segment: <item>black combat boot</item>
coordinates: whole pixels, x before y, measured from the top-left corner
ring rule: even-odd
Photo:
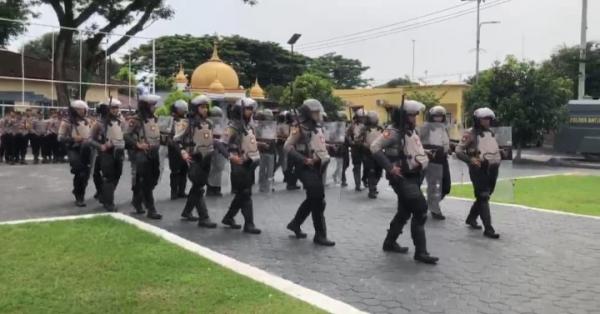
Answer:
[[[415,260],[426,264],[430,264],[434,265],[438,262],[439,258],[432,256],[427,252],[426,245],[426,238],[423,224],[419,226],[411,226],[411,233],[415,247],[414,261]]]
[[[146,213],[142,206],[142,197],[141,192],[138,192],[134,191],[133,194],[131,205],[133,206],[135,210],[132,214],[137,214],[141,215]]]
[[[388,231],[386,237],[383,244],[383,251],[387,252],[391,252],[405,254],[409,251],[408,247],[404,247],[400,246],[397,242],[397,239],[400,234],[400,232],[389,230]]]
[[[228,217],[227,215],[222,219],[221,223],[225,225],[230,227],[232,229],[241,229],[241,225],[240,225],[236,223],[234,218],[232,217]]]
[[[480,216],[483,224],[485,228],[485,230],[483,233],[484,236],[493,239],[499,239],[500,235],[496,233],[493,227],[492,226],[492,222],[490,210],[489,203],[488,201],[482,201],[480,207]]]
[[[158,220],[162,219],[162,215],[157,213],[156,209],[152,208],[151,210],[149,207],[147,214],[147,218],[151,219]]]
[[[253,207],[252,200],[247,200],[243,207],[242,205],[241,211],[245,221],[244,225],[243,232],[251,234],[260,234],[261,230],[255,227],[253,219]]]
[[[217,224],[213,222],[209,217],[203,219],[199,219],[198,224],[199,227],[205,228],[212,229],[217,227]]]
[[[313,239],[313,242],[318,245],[325,246],[334,246],[335,242],[328,239],[327,234],[325,219],[322,213],[319,214],[313,214],[313,223],[315,230],[315,235]]]
[[[86,203],[84,201],[84,197],[85,196],[77,194],[79,195],[75,195],[75,205],[78,207],[86,207]]]
[[[432,212],[431,211],[431,215],[433,219],[438,220],[445,220],[446,218],[443,214],[439,214]]]
[[[157,220],[162,219],[162,215],[157,213],[156,209],[154,205],[154,199],[152,193],[152,191],[145,191],[144,202],[144,204],[148,211],[147,212],[147,218]]]
[[[198,201],[196,195],[190,195],[187,200],[183,210],[181,214],[182,220],[191,221],[198,221],[199,218],[194,216],[192,212],[195,205]]]
[[[203,197],[202,196],[204,192],[203,190],[197,194],[199,198],[200,199],[196,202],[197,212],[198,210],[199,220],[198,225],[199,227],[208,228],[212,229],[217,227],[217,224],[213,222],[212,221],[209,217],[207,207]]]
[[[291,222],[287,225],[287,229],[295,233],[295,237],[299,239],[303,239],[307,237],[307,234],[303,232],[302,231],[299,225],[297,225],[292,222]]]

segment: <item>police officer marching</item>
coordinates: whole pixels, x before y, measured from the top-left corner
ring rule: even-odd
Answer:
[[[228,110],[229,120],[228,126],[221,140],[218,144],[221,151],[227,150],[231,168],[230,178],[234,197],[226,214],[222,220],[223,224],[228,226],[233,229],[239,229],[242,227],[235,222],[235,217],[240,210],[245,220],[243,230],[244,232],[252,234],[260,234],[261,230],[255,227],[253,214],[252,189],[255,179],[254,174],[260,159],[260,155],[254,129],[252,125],[252,117],[257,105],[253,99],[247,98],[243,98],[236,101]]]
[[[188,126],[188,121],[186,118],[188,111],[188,103],[184,100],[178,100],[173,104],[172,120],[173,118],[172,128],[167,135],[160,135],[165,138],[160,140],[168,145],[168,156],[170,172],[170,185],[171,191],[170,196],[171,200],[187,197],[186,190],[187,181],[188,165],[181,155],[181,149],[177,145],[173,145],[173,138],[179,130],[186,130]]]
[[[126,122],[121,118],[119,110],[121,103],[116,99],[111,99],[106,103],[101,104],[96,108],[100,118],[91,129],[90,144],[97,149],[98,153],[96,162],[101,180],[101,187],[99,191],[98,199],[107,212],[115,212],[116,208],[114,202],[114,193],[122,173],[123,166],[125,145],[122,127]]]
[[[427,204],[420,188],[422,180],[422,173],[428,165],[428,158],[415,130],[416,116],[424,109],[424,105],[416,101],[403,101],[401,108],[394,108],[391,115],[392,123],[371,145],[371,151],[375,160],[386,170],[387,178],[398,198],[398,211],[390,223],[390,227],[383,244],[383,251],[402,253],[406,253],[408,248],[400,246],[396,241],[408,219],[412,216],[411,223],[411,234],[415,248],[414,260],[432,265],[438,262],[438,258],[430,255],[427,250],[425,230],[424,226],[427,218]]]
[[[189,221],[198,221],[198,226],[206,228],[216,228],[217,224],[211,221],[205,201],[204,195],[213,156],[214,152],[213,123],[208,118],[210,107],[210,100],[207,96],[201,95],[196,97],[191,101],[189,119],[187,126],[183,129],[178,128],[175,134],[174,141],[175,146],[180,152],[182,159],[189,164],[189,170],[188,174],[192,184],[185,206],[181,215],[182,218]],[[198,213],[198,217],[195,217],[192,212],[195,207]]]
[[[365,110],[359,108],[355,113],[352,124],[348,127],[347,138],[349,139],[350,151],[353,167],[353,174],[355,186],[355,191],[362,191],[361,183],[364,178],[361,172],[363,162],[364,150],[363,141],[364,143],[365,129],[364,123],[366,118]]]
[[[490,129],[492,121],[495,120],[495,113],[490,109],[486,107],[475,110],[473,115],[474,127],[466,131],[456,149],[456,156],[468,165],[470,178],[473,185],[476,200],[473,204],[465,223],[473,229],[480,230],[481,226],[477,224],[477,218],[480,217],[484,226],[484,236],[494,239],[498,239],[500,235],[493,229],[490,209],[489,200],[495,188],[499,167],[502,157],[495,135]]]
[[[448,155],[450,148],[450,143],[448,130],[446,124],[446,109],[441,106],[434,106],[429,111],[427,117],[427,121],[420,130],[420,137],[425,149],[429,152],[430,158],[430,164],[426,170],[427,190],[427,197],[428,209],[430,210],[432,218],[444,221],[445,217],[442,213],[439,202],[450,192],[451,186],[451,181],[448,160]]]
[[[127,144],[132,150],[132,157],[135,169],[135,173],[132,204],[135,209],[135,214],[142,214],[146,213],[142,206],[142,202],[147,211],[147,217],[151,219],[161,219],[162,215],[158,214],[155,207],[154,200],[153,191],[158,182],[160,174],[159,148],[160,144],[160,133],[156,117],[154,114],[154,108],[161,97],[154,95],[144,95],[139,97],[137,113],[130,120],[124,137]]]
[[[335,242],[328,239],[324,212],[326,205],[323,178],[324,171],[328,165],[330,158],[327,149],[324,135],[320,124],[323,107],[317,99],[306,99],[299,109],[300,119],[300,124],[298,128],[293,130],[285,143],[284,147],[289,159],[296,164],[298,177],[302,183],[306,192],[306,198],[299,207],[295,216],[287,226],[288,229],[294,232],[297,238],[306,238],[307,234],[302,232],[301,226],[310,213],[312,214],[313,224],[315,231],[313,242],[318,245],[329,246],[334,246]]]
[[[71,172],[74,176],[73,181],[73,192],[76,206],[81,207],[86,206],[85,201],[85,192],[89,179],[92,161],[92,153],[89,141],[91,130],[91,124],[87,116],[88,106],[86,102],[82,100],[76,100],[70,103],[69,112],[69,117],[61,122],[58,133],[58,140],[66,146]]]
[[[364,151],[363,159],[364,157],[364,166],[367,178],[366,179],[368,190],[368,197],[372,199],[376,198],[378,194],[377,186],[382,174],[382,168],[373,158],[370,148],[371,144],[381,135],[382,131],[381,127],[379,125],[379,118],[377,112],[371,111],[367,113],[364,130],[365,134],[363,138]]]

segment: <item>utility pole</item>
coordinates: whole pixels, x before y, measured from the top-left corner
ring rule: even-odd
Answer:
[[[587,12],[588,0],[582,0],[582,12],[581,31],[580,54],[579,72],[578,93],[578,99],[583,99],[585,95],[586,67],[587,43],[586,32],[587,34]]]
[[[291,94],[290,101],[290,108],[294,107],[293,106],[294,92],[294,86],[295,76],[293,63],[294,61],[294,45],[298,40],[301,36],[301,34],[296,33],[292,35],[292,36],[288,41],[287,43],[291,46],[291,52],[292,72],[292,80],[290,84],[290,90]]]
[[[477,7],[476,30],[477,28],[476,35],[476,60],[475,79],[476,84],[479,80],[479,74],[480,52],[480,32],[481,28],[480,21],[480,11],[481,1],[483,0],[476,0],[477,2]]]
[[[411,77],[411,81],[414,82],[415,63],[415,41],[413,38],[412,43],[412,68]]]

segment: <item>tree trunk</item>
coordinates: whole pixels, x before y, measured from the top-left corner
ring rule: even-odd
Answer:
[[[67,81],[68,79],[66,72],[66,61],[69,58],[71,45],[72,45],[73,31],[65,29],[61,29],[56,41],[56,45],[53,58],[54,58],[54,79],[58,81]],[[68,90],[68,84],[62,83],[55,83],[58,106],[67,106],[70,104],[70,100]]]

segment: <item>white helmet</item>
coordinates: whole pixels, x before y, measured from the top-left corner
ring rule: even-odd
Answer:
[[[473,114],[474,114],[475,117],[479,119],[485,118],[496,119],[495,114],[491,109],[487,107],[483,107],[483,108],[476,109]]]
[[[372,125],[374,126],[379,124],[379,117],[376,111],[369,111],[367,114],[367,122]]]
[[[176,110],[183,113],[187,113],[188,111],[188,104],[185,100],[181,99],[180,99],[176,101],[175,102],[173,106]]]
[[[107,100],[107,104],[109,104],[109,107],[120,107],[122,105],[121,101],[115,98],[112,99],[108,101]]]
[[[355,116],[358,117],[363,117],[365,116],[365,112],[364,109],[360,108],[362,109],[358,109],[355,113]]]
[[[191,100],[191,104],[196,105],[207,105],[211,103],[211,99],[208,96],[204,95],[201,95],[197,96]]]
[[[75,109],[83,109],[88,110],[89,108],[86,102],[82,100],[75,100],[70,103],[71,107]]]
[[[244,97],[237,100],[235,104],[236,106],[240,106],[243,110],[244,109],[248,107],[252,107],[253,110],[256,110],[258,106],[257,102],[253,99],[248,97]]]
[[[406,100],[404,101],[403,110],[408,114],[418,114],[424,110],[426,106],[422,103],[414,100]]]
[[[431,116],[440,115],[445,116],[447,112],[445,108],[442,106],[438,106],[440,105],[432,107],[429,111],[429,113]]]
[[[161,97],[157,95],[153,94],[149,94],[147,95],[143,95],[139,97],[139,101],[142,102],[148,103],[150,105],[155,105],[160,101]]]

